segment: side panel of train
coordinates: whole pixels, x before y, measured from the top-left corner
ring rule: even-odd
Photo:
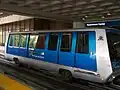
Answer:
[[[82,31],[84,30],[77,32],[79,31],[73,32],[55,32],[39,33],[35,33],[13,34],[9,34],[9,37],[6,44],[6,55],[5,53],[6,58],[13,60],[15,58],[17,58],[21,64],[22,63],[27,64],[31,66],[39,69],[40,68],[48,70],[59,73],[59,70],[62,69],[69,70],[72,74],[73,77],[80,78],[96,82],[106,82],[107,78],[113,73],[110,59],[109,55],[108,46],[106,35],[106,31],[103,29],[104,30],[95,29],[97,30]]]

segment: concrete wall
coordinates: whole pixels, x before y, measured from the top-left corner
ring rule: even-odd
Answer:
[[[73,28],[85,28],[85,26],[84,22],[73,22]]]

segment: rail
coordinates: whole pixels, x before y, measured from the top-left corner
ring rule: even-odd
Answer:
[[[58,76],[43,70],[39,70],[39,71],[34,69],[22,67],[17,67],[13,62],[5,60],[4,58],[1,58],[0,63],[0,65],[3,69],[3,71],[5,74],[13,77],[19,79],[24,82],[28,84],[34,85],[34,86],[36,85],[38,87],[44,89],[42,88],[46,89],[45,88],[48,90],[120,90],[120,86],[112,83],[104,85],[103,84],[99,84],[91,82],[87,82],[87,80],[85,83],[77,82],[76,81],[71,83],[69,82],[62,81],[60,78],[61,78],[58,74]],[[9,67],[9,71],[8,69]],[[37,90],[36,88],[35,90]]]

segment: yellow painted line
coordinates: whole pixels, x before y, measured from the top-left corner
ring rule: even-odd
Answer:
[[[16,81],[9,77],[5,75],[0,74],[0,90],[32,90],[29,86],[22,84],[21,83]]]

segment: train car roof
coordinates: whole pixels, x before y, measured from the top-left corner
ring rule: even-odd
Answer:
[[[90,31],[103,30],[107,29],[111,30],[115,30],[116,31],[117,30],[118,32],[118,29],[112,28],[78,28],[74,29],[65,29],[61,30],[63,29],[57,30],[58,29],[54,30],[39,30],[33,31],[29,31],[15,32],[8,32],[11,34],[24,33],[22,34],[27,33],[40,33],[53,32],[67,32],[80,31]],[[120,30],[119,29],[119,31],[120,31]]]

